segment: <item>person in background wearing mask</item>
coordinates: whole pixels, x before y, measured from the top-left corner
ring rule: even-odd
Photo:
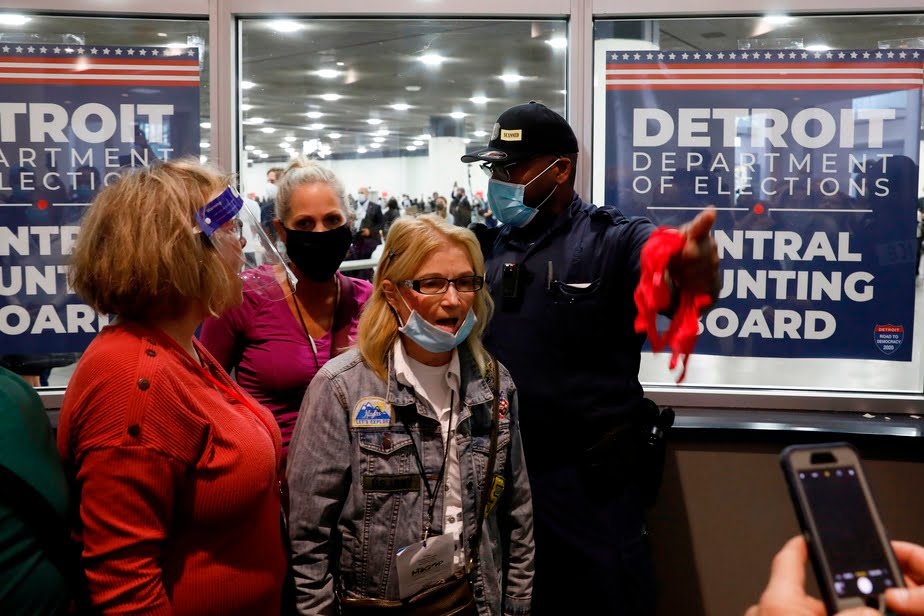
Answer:
[[[415,552],[427,540],[442,558],[430,581],[438,581],[468,571],[474,595],[463,612],[455,605],[444,613],[490,616],[529,614],[534,556],[530,494],[519,434],[517,393],[507,371],[483,351],[479,336],[491,317],[492,301],[483,288],[483,261],[475,235],[430,215],[397,220],[387,238],[372,295],[360,322],[357,348],[328,363],[309,387],[293,437],[287,479],[290,498],[289,526],[298,613],[302,615],[369,614],[350,600],[370,599],[397,600],[413,593],[410,568],[401,557],[402,548]],[[492,433],[497,435],[493,472],[486,478]],[[482,502],[484,486],[488,485],[496,497]]]
[[[641,476],[629,461],[616,458],[640,450],[647,411],[638,377],[643,336],[636,333],[634,291],[639,280],[641,251],[655,228],[646,218],[625,218],[617,209],[586,204],[573,190],[578,146],[573,130],[562,117],[542,104],[532,102],[507,109],[497,120],[488,147],[462,157],[462,163],[485,161],[483,168],[490,177],[486,202],[503,226],[493,232],[482,229],[487,281],[498,310],[485,335],[485,346],[508,366],[517,384],[523,409],[523,438],[533,492],[538,556],[533,615],[583,614],[654,614],[655,583],[643,513]],[[675,287],[718,294],[718,252],[708,233],[716,214],[708,210],[681,231],[689,241],[667,270]],[[615,455],[599,461],[587,453],[597,444]],[[562,592],[562,588],[587,589],[581,592]]]
[[[370,258],[377,247],[381,242],[381,232],[384,227],[385,219],[380,205],[370,200],[368,187],[360,187],[355,196],[356,202],[353,223],[354,238],[351,259],[361,260]],[[373,269],[355,270],[354,275],[361,279],[372,280]]]
[[[351,237],[344,188],[335,174],[313,161],[299,158],[291,163],[278,182],[275,225],[279,237],[285,244],[287,257],[297,280],[294,290],[283,280],[273,294],[265,293],[246,296],[243,304],[205,322],[200,335],[202,343],[227,371],[235,370],[237,382],[274,414],[282,434],[282,461],[284,470],[289,441],[305,391],[313,378],[326,362],[353,344],[361,310],[371,292],[371,283],[343,276],[338,270],[350,247]]]
[[[770,579],[759,603],[749,608],[744,616],[825,616],[826,612],[823,602],[805,593],[805,572],[808,559],[808,550],[804,538],[800,535],[789,540],[773,560]],[[893,541],[892,545],[895,555],[904,574],[907,588],[888,589],[885,594],[887,608],[893,613],[902,616],[924,616],[924,547],[904,541]],[[877,609],[864,607],[841,611],[836,616],[876,616],[882,613]]]
[[[435,215],[446,221],[449,225],[454,225],[454,217],[448,211],[447,203],[445,198],[441,196],[438,196],[435,201]]]

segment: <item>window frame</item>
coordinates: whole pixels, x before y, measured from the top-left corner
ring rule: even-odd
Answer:
[[[164,0],[155,4],[140,0],[123,0],[116,9],[108,0],[87,0],[78,7],[66,0],[35,0],[25,9],[23,0],[0,0],[0,10],[17,10],[29,13],[84,16],[121,16],[163,18],[207,18],[209,22],[210,118],[212,124],[210,157],[218,166],[237,172],[237,138],[238,92],[236,72],[241,48],[236,20],[251,17],[309,17],[316,16],[348,18],[402,17],[467,18],[564,18],[568,20],[567,74],[566,78],[568,118],[582,145],[575,188],[582,194],[590,194],[593,108],[593,27],[596,19],[654,19],[670,17],[755,17],[767,13],[767,5],[759,0],[715,0],[707,4],[694,0],[652,0],[644,5],[627,5],[620,0],[537,0],[529,4],[514,0],[473,0],[463,5],[445,0],[342,0],[335,5],[319,0]],[[920,394],[862,393],[838,394],[751,388],[648,386],[645,392],[657,402],[692,409],[786,409],[808,411],[892,412],[901,414],[924,413],[924,383]],[[773,11],[797,15],[911,13],[924,12],[917,0],[889,0],[872,11],[864,0],[842,0],[835,5],[829,0],[781,0],[773,5]],[[59,409],[65,388],[47,388],[39,391],[47,409]]]

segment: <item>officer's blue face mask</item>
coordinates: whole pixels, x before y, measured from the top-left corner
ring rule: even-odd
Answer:
[[[399,292],[402,300],[411,312],[407,322],[398,330],[420,346],[431,353],[441,353],[451,351],[461,344],[469,335],[477,321],[474,310],[470,308],[466,317],[454,335],[426,321],[416,310],[412,310]]]
[[[558,158],[526,184],[515,184],[490,178],[487,195],[487,200],[494,215],[500,223],[522,228],[531,222],[538,212],[539,208],[551,197],[558,188],[557,184],[545,199],[534,207],[527,206],[524,201],[526,187],[540,177],[558,162]]]

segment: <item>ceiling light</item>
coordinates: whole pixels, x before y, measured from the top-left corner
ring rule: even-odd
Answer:
[[[343,136],[339,133],[334,132],[330,133],[329,133],[328,137],[335,140],[340,138]]]
[[[558,37],[554,37],[546,41],[546,43],[555,49],[563,49],[567,47],[567,38],[563,36]]]
[[[187,44],[177,42],[167,43],[166,47],[170,49],[185,49],[187,46]]]
[[[208,149],[210,146],[211,145],[207,142],[204,141],[199,143],[199,145],[201,149]]]
[[[284,139],[285,141],[290,143],[296,141],[296,137],[292,136],[286,136]]]
[[[291,148],[291,146],[289,144],[289,143],[284,142],[280,142],[279,147],[284,150],[292,149]]]
[[[303,27],[298,22],[291,20],[274,20],[269,22],[269,26],[275,31],[281,33],[291,33],[299,30]]]
[[[429,133],[420,134],[418,138],[424,140],[429,140],[431,139],[431,135]]]
[[[466,144],[467,144],[471,143],[471,139],[467,138],[466,138],[462,141]]]
[[[506,73],[499,76],[501,80],[507,83],[517,83],[525,78],[519,74],[511,73]]]
[[[253,151],[255,150],[255,146],[251,145],[247,145],[243,148],[247,151]]]
[[[475,96],[469,99],[472,103],[479,104],[484,104],[488,102],[488,98],[483,96]]]
[[[383,137],[375,137],[374,136],[373,141],[377,143],[381,143],[385,141],[385,138]]]
[[[824,52],[829,51],[833,48],[824,44],[814,44],[812,45],[807,45],[804,49],[808,51],[819,52]]]
[[[203,155],[200,155],[200,164],[204,164],[207,160],[207,156]]]
[[[322,117],[322,113],[318,111],[311,111],[304,114],[308,117],[313,119],[317,119],[321,117]]]
[[[411,143],[416,146],[420,146],[424,145],[424,141],[420,140],[415,140]]]
[[[166,33],[162,32],[158,32],[157,35],[159,37],[167,37],[168,35]]]
[[[340,99],[342,97],[338,94],[334,93],[326,93],[321,95],[321,98],[326,101],[336,101]]]
[[[345,63],[341,61],[342,62],[337,62],[336,65],[339,66],[345,66]]]
[[[781,14],[775,15],[767,15],[763,17],[763,21],[770,25],[785,25],[793,21],[795,19],[789,15]]]
[[[387,129],[381,129],[377,131],[376,131],[375,135],[380,136],[386,136],[390,134],[390,131]]]
[[[242,89],[247,90],[251,89],[257,85],[253,82],[244,80],[246,81],[240,81],[240,86]]]
[[[438,66],[444,62],[445,58],[437,54],[429,53],[420,57],[419,60],[428,66]]]
[[[383,120],[379,118],[370,118],[366,120],[367,123],[371,125],[377,125],[382,124]]]
[[[251,152],[255,155],[258,156],[264,152],[260,149],[255,149]]]
[[[244,111],[248,111],[253,109],[254,105],[250,104],[242,104],[241,106],[241,110]]]
[[[409,145],[405,148],[409,151],[415,151],[417,148],[413,145]]]
[[[411,106],[405,103],[397,103],[392,105],[391,106],[392,109],[398,111],[407,111]]]
[[[465,117],[467,115],[463,112],[457,111],[456,112],[452,112],[450,115],[451,118],[456,119],[461,119]]]
[[[368,150],[364,147],[360,147],[358,148],[357,149],[357,153],[362,154],[366,153]]]
[[[381,144],[379,143],[373,143],[369,145],[371,146],[369,147],[376,149],[381,147]]]
[[[211,127],[211,123],[209,122],[201,122],[200,125],[200,127],[206,129],[210,129]]]
[[[319,130],[324,129],[325,125],[321,123],[315,123],[308,125],[307,129],[314,130]]]
[[[411,92],[416,92],[421,90],[421,87],[416,85],[407,85],[409,86],[405,86],[405,90]]]
[[[262,124],[265,120],[264,118],[260,117],[251,117],[251,118],[244,120],[243,123],[249,125],[257,125]]]
[[[259,158],[264,159],[268,158],[270,156],[266,153],[261,153],[259,156]]]
[[[340,75],[340,71],[332,69],[322,69],[314,72],[314,74],[322,78],[329,79],[334,78]]]
[[[473,132],[473,136],[478,137],[483,137],[487,135],[486,131],[479,130]]]
[[[273,133],[277,130],[273,127],[271,127],[267,126],[260,129],[262,133],[266,133],[268,134]]]
[[[565,95],[567,94],[567,90],[565,89],[563,89],[559,91],[560,94]]]

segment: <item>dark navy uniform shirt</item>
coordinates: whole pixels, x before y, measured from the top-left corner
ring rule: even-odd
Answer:
[[[645,218],[628,218],[613,207],[598,208],[574,195],[572,202],[550,227],[540,230],[505,226],[495,241],[491,254],[486,255],[486,279],[495,304],[495,314],[484,337],[485,345],[511,372],[519,392],[523,438],[528,460],[540,460],[554,465],[555,452],[561,452],[563,462],[574,462],[573,453],[587,449],[608,431],[629,419],[643,394],[638,378],[640,351],[645,336],[634,333],[635,306],[633,294],[639,278],[640,250],[656,227]],[[504,298],[504,264],[519,264],[518,299]]]

